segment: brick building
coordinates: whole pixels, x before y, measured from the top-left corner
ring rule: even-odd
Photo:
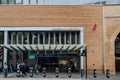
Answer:
[[[95,68],[101,73],[105,71],[106,69],[110,69],[111,73],[114,74],[119,71],[118,67],[120,62],[119,61],[119,35],[120,27],[119,29],[120,13],[120,6],[118,5],[111,5],[107,6],[99,5],[0,5],[0,33],[1,55],[1,68],[2,66],[2,62],[8,62],[8,66],[13,65],[15,70],[17,62],[21,62],[22,61],[30,63],[28,64],[36,63],[42,66],[45,66],[49,64],[55,63],[56,65],[53,66],[59,66],[62,64],[66,64],[66,65],[70,62],[74,63],[75,70],[78,71],[81,69],[85,68],[85,59],[81,56],[80,55],[83,49],[84,44],[88,45],[87,46],[87,61],[88,71],[91,72]],[[31,60],[31,56],[33,58],[34,55],[38,57],[37,60]],[[44,60],[46,59],[51,61],[51,62]],[[39,61],[43,60],[43,62]],[[20,4],[24,2],[19,3]]]

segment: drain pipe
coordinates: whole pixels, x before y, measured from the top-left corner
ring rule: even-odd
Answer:
[[[104,6],[102,4],[102,61],[103,73],[105,72],[104,69],[105,69],[104,66],[104,60],[105,62],[104,57],[105,57],[104,52]]]

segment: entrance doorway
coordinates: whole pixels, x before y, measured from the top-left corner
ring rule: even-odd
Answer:
[[[28,67],[30,65],[34,65],[37,63],[43,66],[44,65],[48,65],[44,67],[52,66],[52,64],[56,64],[60,66],[64,64],[65,64],[66,67],[68,63],[73,62],[72,64],[77,67],[75,69],[79,71],[80,71],[80,67],[83,67],[83,63],[82,65],[83,59],[80,59],[80,56],[76,58],[77,57],[73,57],[73,53],[75,55],[79,55],[79,53],[81,49],[83,46],[83,27],[24,27],[24,31],[22,27],[15,27],[13,28],[11,27],[7,28],[6,26],[5,30],[1,28],[2,32],[0,32],[0,39],[1,47],[5,48],[4,49],[3,61],[6,62],[7,60],[9,68],[11,69],[11,64],[14,68],[10,71],[15,70],[16,70],[17,66],[17,63],[22,62],[27,62]],[[40,56],[39,58],[36,58],[37,53],[38,54],[47,54],[44,58]],[[55,56],[55,58],[53,54],[57,55]],[[40,60],[38,61],[38,63],[36,59]],[[81,66],[80,64],[81,61]],[[61,68],[62,69],[65,67]],[[50,61],[52,62],[49,62]],[[54,62],[55,61],[57,62]]]
[[[43,54],[39,54],[37,55],[37,59],[38,61],[37,62],[39,71],[42,71],[42,68],[45,67],[46,67],[48,73],[49,72],[55,72],[55,68],[57,68],[57,66],[60,70],[60,72],[67,72],[69,66],[72,70],[72,72],[79,72],[79,64],[80,66],[79,59],[79,55],[77,54],[68,53],[64,53],[66,51],[62,51],[63,53],[48,53],[44,54],[43,52]],[[57,52],[59,52],[58,50]]]
[[[116,72],[120,72],[120,33],[119,33],[116,38],[115,43],[115,67],[116,65],[115,69],[116,67]]]

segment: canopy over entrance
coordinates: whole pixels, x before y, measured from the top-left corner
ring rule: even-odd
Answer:
[[[23,51],[36,50],[64,50],[62,51],[66,50],[70,51],[71,50],[79,50],[85,45],[77,44],[57,44],[59,45],[55,44],[41,44],[37,45],[33,44],[34,45],[30,44],[32,45],[28,44],[20,45],[11,44],[9,45],[1,45],[1,47],[8,49],[6,50],[17,51]]]

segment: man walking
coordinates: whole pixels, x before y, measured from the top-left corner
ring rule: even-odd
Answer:
[[[4,64],[4,77],[7,77],[8,73],[8,67],[6,61]]]

